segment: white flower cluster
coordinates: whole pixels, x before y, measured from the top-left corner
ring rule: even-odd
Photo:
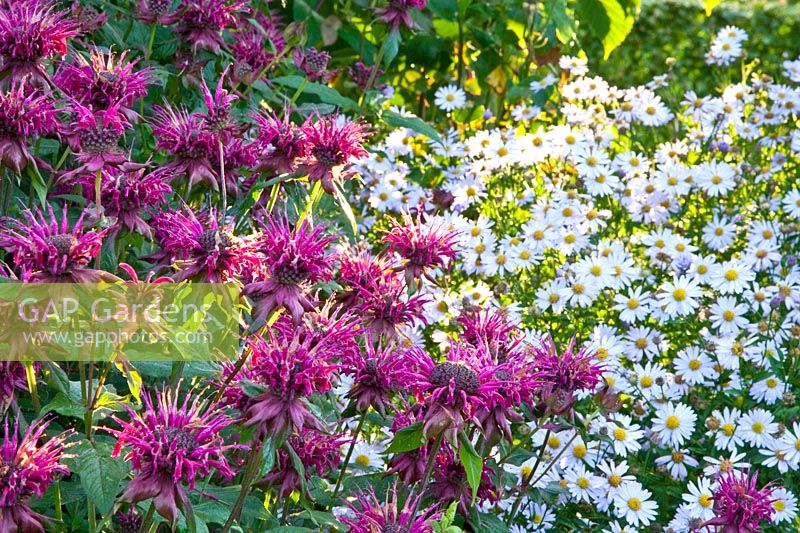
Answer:
[[[424,142],[410,129],[397,129],[358,166],[365,183],[362,199],[367,220],[379,227],[383,216],[410,210],[427,211],[429,219],[444,220],[461,233],[460,259],[441,286],[430,286],[427,312],[432,338],[439,343],[450,335],[447,324],[467,304],[498,308],[530,331],[559,330],[582,337],[606,367],[603,388],[582,394],[588,403],[581,432],[534,429],[523,449],[546,449],[553,462],[531,459],[505,462],[502,467],[516,480],[532,478],[545,496],[526,498],[521,508],[532,525],[515,531],[546,531],[563,511],[575,517],[573,504],[589,504],[611,519],[587,522],[608,532],[633,531],[654,521],[660,509],[652,493],[679,483],[681,496],[669,500],[667,531],[688,531],[713,517],[713,499],[718,473],[760,464],[763,480],[800,469],[800,431],[795,400],[800,338],[800,230],[800,129],[800,61],[784,63],[786,83],[759,76],[723,87],[719,94],[701,96],[689,91],[669,102],[678,80],[662,80],[650,87],[618,88],[590,75],[585,60],[564,56],[559,63],[565,78],[545,107],[520,102],[508,123],[491,121],[484,130],[454,129],[443,133],[441,142]],[[742,55],[746,32],[727,26],[716,35],[708,55],[709,64],[726,65]],[[774,491],[774,524],[790,524],[797,515],[797,499],[786,487]],[[437,105],[448,111],[464,105],[465,94],[454,86],[437,91]],[[546,90],[559,79],[551,74],[530,86],[533,92]],[[514,499],[497,503],[507,511]]]

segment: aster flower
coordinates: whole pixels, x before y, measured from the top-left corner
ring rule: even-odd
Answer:
[[[62,179],[69,181],[81,173],[95,173],[99,170],[119,166],[127,161],[126,155],[119,149],[118,145],[124,134],[125,129],[129,128],[130,124],[120,110],[120,103],[117,102],[102,110],[93,110],[73,100],[71,105],[72,117],[72,124],[65,131],[70,146],[76,154],[76,159],[81,164],[78,168],[63,175]]]
[[[152,238],[152,230],[148,222],[144,220],[145,211],[164,202],[167,193],[172,190],[167,181],[170,172],[160,168],[150,172],[145,168],[138,165],[123,164],[119,169],[102,170],[100,183],[101,201],[104,215],[114,221],[110,231],[116,232],[123,228]],[[76,182],[82,186],[87,199],[95,201],[95,176],[88,174]]]
[[[302,49],[295,49],[293,54],[295,66],[306,75],[307,79],[312,82],[321,82],[326,83],[336,75],[336,70],[328,71],[327,68],[331,57],[330,54],[324,51],[319,51],[312,47]]]
[[[393,487],[387,489],[386,497],[383,502],[378,498],[373,487],[369,487],[366,492],[358,492],[353,501],[348,501],[347,505],[354,515],[342,517],[342,522],[350,527],[349,532],[354,533],[395,532],[416,533],[433,533],[433,523],[440,518],[441,512],[434,506],[424,509],[418,513],[414,512],[419,506],[422,495],[409,494],[402,507],[399,500],[396,482]]]
[[[773,500],[771,496],[775,488],[768,484],[760,489],[757,488],[758,472],[751,476],[749,472],[741,472],[730,470],[719,477],[716,491],[713,497],[715,517],[704,523],[701,527],[717,526],[719,533],[749,533],[759,531],[761,522],[765,521],[770,522],[773,511]]]
[[[131,121],[135,120],[139,117],[131,108],[135,102],[147,94],[147,87],[155,82],[151,70],[147,68],[133,71],[138,60],[126,61],[126,50],[117,56],[112,50],[106,53],[96,48],[91,50],[88,59],[79,54],[75,55],[75,63],[63,63],[54,76],[53,81],[62,90],[80,104],[93,110],[107,109],[117,104],[121,112]]]
[[[248,343],[247,350],[251,352],[249,375],[256,384],[265,386],[264,390],[250,401],[243,414],[246,426],[258,425],[269,435],[279,435],[306,427],[320,427],[320,422],[308,409],[306,399],[313,394],[324,393],[331,389],[333,376],[340,366],[333,362],[353,348],[356,331],[352,319],[345,314],[322,322],[312,330],[308,326],[312,324],[310,316],[302,325],[295,327],[290,320],[280,319],[267,339],[260,336],[253,337]]]
[[[57,11],[48,1],[19,0],[11,3],[0,11],[0,79],[6,79],[12,83],[20,81],[29,76],[33,83],[44,86],[47,82],[44,61],[53,56],[64,56],[67,52],[67,40],[78,34],[77,25],[67,18],[67,11]]]
[[[309,146],[307,155],[300,162],[303,171],[307,173],[310,182],[321,181],[323,189],[330,194],[334,193],[335,184],[339,184],[354,177],[355,172],[347,169],[354,160],[367,154],[362,145],[364,139],[366,135],[361,123],[347,120],[341,121],[338,116],[329,116],[323,117],[318,115],[315,120],[309,120],[303,126],[303,132]]]
[[[159,212],[152,217],[151,223],[160,251],[150,257],[157,260],[159,266],[175,266],[177,270],[173,277],[178,281],[190,279],[201,279],[207,282],[224,282],[237,280],[242,273],[252,271],[260,260],[255,242],[249,238],[239,238],[233,234],[234,220],[226,226],[219,226],[214,211],[209,215],[202,214],[197,215],[187,206],[180,210]]]
[[[542,408],[556,415],[570,413],[576,400],[576,393],[585,390],[593,390],[599,382],[603,369],[595,363],[593,355],[584,347],[575,352],[575,339],[573,338],[563,354],[559,354],[552,339],[548,337],[540,346],[533,347],[529,350],[530,364],[536,373],[539,384],[539,395],[541,399]]]
[[[432,269],[445,267],[456,259],[456,232],[447,229],[444,223],[423,224],[421,218],[414,219],[408,214],[404,214],[401,222],[392,219],[392,226],[382,240],[388,244],[390,251],[398,254],[403,260],[402,267],[405,271],[407,284],[411,287],[413,280],[418,280],[427,272]]]
[[[310,288],[314,283],[330,279],[331,267],[331,260],[326,254],[326,248],[336,237],[324,235],[324,226],[311,227],[307,220],[295,229],[285,216],[275,216],[270,216],[261,221],[260,249],[265,258],[253,281],[246,285],[244,293],[253,300],[253,310],[251,314],[255,323],[264,323],[275,309],[285,309],[290,312],[295,321],[299,321],[304,312],[314,308],[315,302]]]
[[[9,168],[18,174],[29,164],[35,164],[35,159],[28,149],[28,142],[38,137],[45,136],[57,131],[58,125],[57,115],[58,111],[55,107],[50,93],[37,92],[24,82],[14,85],[7,91],[0,91],[0,164]]]
[[[87,268],[89,264],[100,252],[102,245],[102,240],[108,229],[84,231],[83,226],[84,211],[74,225],[70,227],[65,204],[60,221],[56,218],[52,206],[48,206],[47,216],[38,209],[24,212],[25,222],[14,219],[6,219],[4,227],[0,227],[0,242],[13,256],[13,261],[20,274],[20,279],[27,282],[80,283],[89,283],[103,281],[116,281],[116,277],[106,272]]]
[[[376,8],[375,11],[379,17],[378,19],[389,24],[393,31],[398,31],[402,25],[411,30],[417,27],[411,16],[411,9],[423,9],[427,4],[427,0],[388,0],[388,4],[386,7]]]
[[[491,410],[497,408],[511,409],[514,405],[512,398],[503,398],[498,392],[510,379],[510,374],[505,370],[506,366],[495,364],[487,352],[461,343],[454,343],[450,348],[444,361],[436,363],[420,349],[414,353],[417,366],[417,373],[410,386],[425,402],[423,434],[427,436],[435,436],[446,431],[451,441],[455,443],[455,433],[463,428],[466,422],[471,420],[476,421],[476,416],[481,409]]]
[[[307,155],[307,144],[303,136],[303,131],[290,120],[290,110],[286,107],[282,120],[275,112],[261,113],[255,117],[257,125],[257,136],[254,143],[256,156],[258,160],[257,171],[270,171],[276,174],[288,174],[297,171],[297,161]]]
[[[343,361],[343,372],[353,376],[353,384],[346,396],[355,402],[356,408],[362,412],[371,407],[380,413],[385,415],[391,404],[390,394],[409,383],[413,377],[411,362],[406,350],[391,346],[374,345],[369,339],[363,351],[355,357],[350,357]]]
[[[268,486],[278,486],[278,498],[288,498],[293,491],[301,489],[304,482],[308,481],[312,475],[323,476],[335,470],[341,461],[340,454],[340,448],[346,441],[341,434],[330,435],[314,429],[305,428],[287,438],[287,445],[290,446],[299,459],[304,468],[304,478],[301,482],[301,475],[296,469],[288,451],[284,448],[279,449],[276,455],[275,466],[259,483]]]
[[[39,445],[50,422],[37,420],[30,424],[20,440],[17,420],[10,432],[7,418],[4,423],[4,435],[0,451],[0,531],[7,532],[44,532],[42,521],[48,521],[47,517],[33,511],[30,506],[30,497],[42,498],[49,485],[61,476],[70,474],[69,468],[60,462],[65,456],[64,451],[69,445],[65,442],[75,432],[67,430]]]
[[[144,410],[138,413],[126,405],[129,422],[116,416],[111,417],[122,429],[104,428],[118,439],[111,456],[118,457],[124,448],[131,448],[124,457],[130,460],[136,476],[128,485],[120,499],[134,503],[151,498],[159,514],[174,523],[178,517],[178,508],[183,508],[188,501],[183,485],[193,491],[196,479],[205,477],[213,469],[224,478],[231,479],[234,473],[224,455],[226,451],[241,447],[234,445],[226,445],[220,432],[232,423],[232,419],[223,414],[218,405],[187,393],[182,403],[171,389],[167,388],[157,394],[154,402],[147,393],[143,395]]]
[[[197,53],[199,49],[204,48],[216,53],[220,52],[220,48],[224,43],[221,32],[236,22],[236,14],[247,2],[243,0],[182,0],[175,12],[160,19],[166,24],[177,24],[177,30],[183,41],[191,43],[193,51]]]

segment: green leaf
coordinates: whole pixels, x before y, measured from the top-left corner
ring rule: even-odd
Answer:
[[[334,192],[338,202],[345,216],[350,224],[354,236],[358,234],[356,218],[355,214],[339,184],[334,184]]]
[[[395,58],[399,50],[399,46],[401,41],[401,35],[399,30],[393,30],[383,44],[383,60],[384,66],[388,67]]]
[[[49,403],[42,408],[42,414],[44,414],[52,411],[64,416],[82,419],[85,413],[85,406],[79,403],[73,402],[68,396],[63,393],[59,392]]]
[[[400,128],[408,128],[441,144],[443,143],[442,139],[435,129],[418,117],[413,115],[409,116],[405,115],[401,115],[395,112],[387,111],[382,114],[383,121],[391,127]]]
[[[261,451],[261,457],[262,463],[259,472],[259,478],[263,478],[272,468],[274,464],[276,452],[282,445],[285,439],[281,439],[273,437],[266,440],[262,446]]]
[[[469,484],[472,490],[472,500],[475,501],[479,487],[481,482],[483,466],[483,460],[474,448],[472,444],[464,433],[459,433],[459,439],[460,443],[459,456],[460,461],[465,470]]]
[[[415,450],[421,447],[424,443],[422,422],[418,422],[396,432],[394,438],[391,443],[387,448],[385,453],[390,454]]]
[[[315,95],[323,102],[337,106],[343,109],[352,110],[357,108],[358,104],[352,99],[342,96],[339,92],[332,88],[319,83],[306,81],[305,85],[302,92]],[[273,79],[271,82],[291,88],[296,89],[300,88],[304,81],[303,77],[295,75],[290,76],[284,76]]]
[[[127,476],[129,469],[124,460],[110,457],[110,446],[102,446],[98,443],[98,449],[87,443],[82,443],[83,451],[76,459],[77,466],[74,470],[80,477],[81,485],[88,499],[93,502],[100,513],[105,514],[111,511],[121,483]]]
[[[704,0],[704,4],[706,16],[710,16],[711,15],[714,8],[722,2],[722,0]]]
[[[619,0],[580,0],[581,20],[588,25],[594,35],[601,40],[604,51],[604,59],[608,59],[612,51],[621,44],[632,30],[635,16],[626,12]]]
[[[293,467],[297,473],[301,483],[301,492],[304,496],[307,492],[305,470],[304,466],[301,460],[292,446],[288,442],[284,444],[284,446],[288,453]]]
[[[557,38],[560,42],[565,44],[575,39],[576,35],[575,28],[575,19],[567,13],[567,0],[548,0],[546,3],[546,11],[550,18],[555,29]]]

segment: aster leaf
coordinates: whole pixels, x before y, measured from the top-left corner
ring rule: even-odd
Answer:
[[[459,458],[461,463],[465,470],[469,484],[472,490],[472,501],[474,502],[477,496],[478,489],[481,482],[483,467],[483,459],[476,451],[466,435],[463,432],[459,434],[459,440],[461,445],[459,451]]]
[[[394,438],[384,453],[391,454],[415,450],[423,446],[425,442],[423,436],[423,426],[422,422],[418,422],[396,432]]]

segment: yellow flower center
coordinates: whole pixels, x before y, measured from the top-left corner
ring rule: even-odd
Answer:
[[[634,511],[639,511],[641,508],[641,502],[639,499],[635,498],[630,498],[627,503],[630,509]]]
[[[639,307],[639,303],[638,299],[634,298],[630,298],[627,303],[627,305],[628,309],[633,310]]]
[[[640,379],[640,386],[644,388],[648,388],[652,386],[653,382],[653,380],[651,376],[642,376]]]
[[[773,507],[776,511],[781,512],[785,510],[786,506],[784,501],[782,500],[777,500],[773,502]]]
[[[724,435],[729,437],[732,436],[735,430],[735,426],[731,423],[727,423],[722,426],[722,430],[724,434]]]
[[[681,288],[677,288],[673,291],[672,295],[674,300],[679,301],[679,302],[685,300],[687,296],[687,292],[685,289]]]
[[[666,428],[673,430],[677,429],[680,425],[680,421],[678,417],[674,415],[671,415],[666,419],[665,424]]]
[[[370,465],[370,459],[368,455],[364,454],[360,454],[356,456],[355,461],[357,464],[363,467],[366,467]]]
[[[588,489],[590,484],[588,479],[584,477],[581,477],[577,479],[577,485],[582,489]]]
[[[735,317],[735,313],[731,310],[725,310],[723,313],[723,319],[726,321],[733,321]]]
[[[609,485],[613,487],[618,487],[621,485],[622,481],[622,477],[616,474],[612,474],[608,480]]]
[[[561,444],[561,440],[556,436],[552,436],[547,440],[547,445],[551,448],[557,449]]]
[[[712,499],[710,495],[706,494],[702,494],[698,499],[698,502],[701,506],[705,508],[709,508],[712,504]]]
[[[574,446],[572,452],[574,457],[581,459],[585,457],[587,452],[587,450],[586,446],[582,444],[577,444],[579,445]]]
[[[625,430],[621,428],[615,428],[613,432],[613,435],[616,440],[620,441],[624,441],[626,438],[627,434]]]
[[[754,424],[753,422],[751,429],[753,433],[759,434],[763,433],[764,429],[765,429],[763,424],[759,422],[755,422]]]
[[[725,272],[724,277],[727,281],[733,281],[737,280],[739,276],[737,271],[733,269],[730,269]]]
[[[699,369],[702,366],[700,360],[696,359],[693,359],[689,361],[688,366],[691,370],[695,371]]]

